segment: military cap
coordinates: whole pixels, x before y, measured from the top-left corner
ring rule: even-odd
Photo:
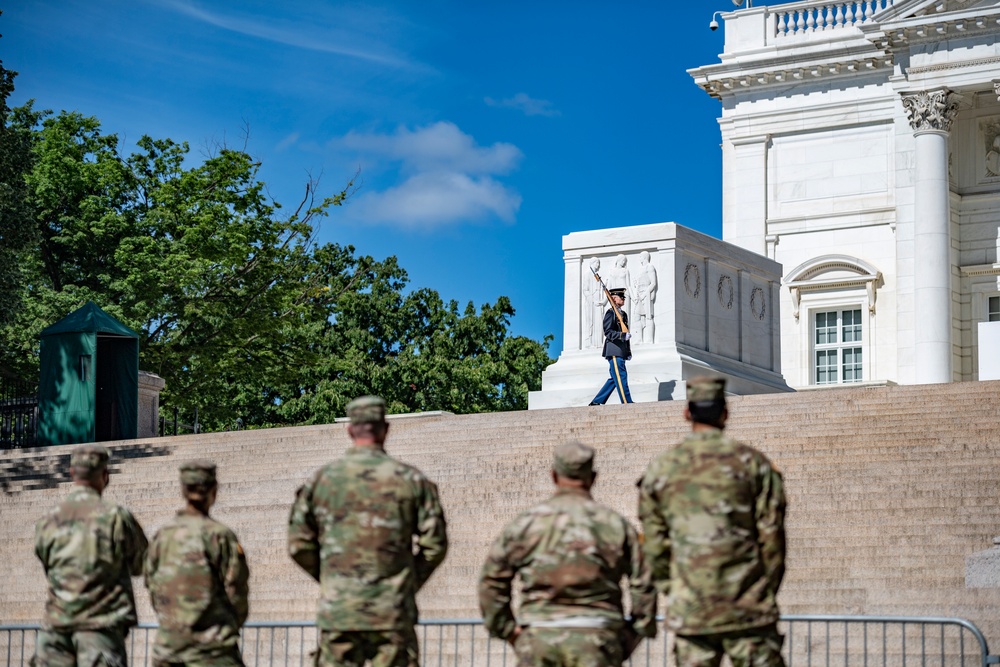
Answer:
[[[216,465],[211,461],[199,459],[185,462],[180,465],[180,482],[186,486],[202,485],[200,486],[212,486],[216,485]]]
[[[622,287],[623,288],[612,288],[608,290],[610,294],[614,296],[618,296],[624,298],[626,292],[626,288]]]
[[[702,377],[698,377],[687,380],[687,401],[695,403],[712,403],[720,401],[725,402],[725,387],[726,381],[724,378]]]
[[[559,445],[555,448],[553,470],[562,477],[574,479],[585,479],[590,476],[593,470],[593,464],[594,452],[593,448],[577,441],[571,441]]]
[[[382,398],[374,396],[362,396],[350,402],[346,407],[346,412],[351,424],[374,423],[381,423],[385,421],[386,403]]]
[[[83,444],[73,449],[70,458],[70,465],[72,469],[88,472],[93,472],[105,468],[110,457],[110,453],[105,447],[94,444]]]

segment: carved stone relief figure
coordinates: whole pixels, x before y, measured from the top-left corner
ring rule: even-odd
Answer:
[[[657,280],[655,268],[650,262],[650,254],[646,251],[642,251],[639,256],[639,266],[637,271],[633,274],[632,289],[634,304],[632,315],[632,330],[637,342],[646,343],[654,343],[654,318],[653,307],[657,286]]]
[[[993,139],[991,150],[987,152],[985,161],[986,171],[987,175],[993,177],[1000,176],[1000,136],[998,136]]]
[[[623,254],[616,255],[614,266],[608,270],[608,275],[604,276],[605,284],[609,289],[620,288],[626,288],[625,304],[624,308],[626,312],[630,312],[631,290],[631,281],[629,271],[627,267],[627,257]]]
[[[1000,117],[995,116],[979,119],[979,146],[975,157],[979,163],[976,170],[977,183],[995,183],[1000,176]]]
[[[590,271],[585,269],[582,286],[583,332],[583,348],[600,347],[603,343],[603,312],[605,297],[599,283],[593,279],[592,271],[600,273],[601,260],[594,256],[589,263]]]

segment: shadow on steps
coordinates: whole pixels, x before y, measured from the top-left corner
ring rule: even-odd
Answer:
[[[60,454],[46,454],[44,448],[36,448],[40,455],[5,461],[0,465],[0,490],[6,495],[13,495],[24,491],[53,488],[62,483],[70,481],[69,470],[70,455],[63,447]],[[171,455],[173,448],[145,442],[140,444],[114,446],[114,454],[109,469],[112,475],[116,474],[120,466],[127,460]]]

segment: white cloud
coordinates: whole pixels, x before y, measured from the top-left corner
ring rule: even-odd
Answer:
[[[306,50],[329,53],[398,68],[420,67],[396,53],[377,37],[386,29],[384,25],[366,25],[364,18],[351,15],[345,12],[336,17],[338,25],[317,25],[305,22],[293,23],[286,21],[267,21],[207,10],[201,7],[193,0],[163,0],[163,5],[178,13],[225,30]]]
[[[487,147],[477,145],[473,137],[464,133],[451,122],[440,122],[413,131],[401,127],[391,134],[366,134],[350,132],[339,141],[343,147],[365,154],[374,155],[402,162],[406,169],[415,171],[454,170],[462,172],[499,174],[508,172],[516,166],[522,156],[521,151],[513,144],[499,142]]]
[[[368,222],[398,224],[405,226],[432,227],[456,222],[480,220],[494,216],[508,222],[513,222],[522,200],[518,193],[488,176],[478,177],[456,172],[431,172],[415,174],[399,185],[377,193],[363,193],[352,205],[356,209],[351,217]]]
[[[350,203],[346,214],[360,222],[429,227],[495,218],[508,222],[514,221],[522,199],[516,190],[500,182],[497,177],[515,169],[523,156],[522,152],[512,144],[500,142],[483,147],[452,123],[439,122],[419,129],[399,128],[391,134],[351,132],[331,143],[331,148],[355,152],[360,156],[363,174],[375,165],[388,161],[396,167],[403,181],[380,191],[361,192]]]
[[[292,132],[281,140],[275,147],[276,152],[282,152],[295,145],[300,138],[300,132]]]
[[[547,100],[537,99],[532,98],[525,93],[521,92],[510,98],[499,100],[489,97],[483,98],[486,104],[493,107],[510,108],[521,111],[527,116],[540,116],[553,117],[561,115],[560,111],[554,108],[553,103]]]

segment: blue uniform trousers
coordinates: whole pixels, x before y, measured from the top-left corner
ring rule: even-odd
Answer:
[[[631,398],[627,381],[627,373],[624,357],[608,357],[610,376],[591,403],[604,405],[616,389],[622,403],[633,403]]]

